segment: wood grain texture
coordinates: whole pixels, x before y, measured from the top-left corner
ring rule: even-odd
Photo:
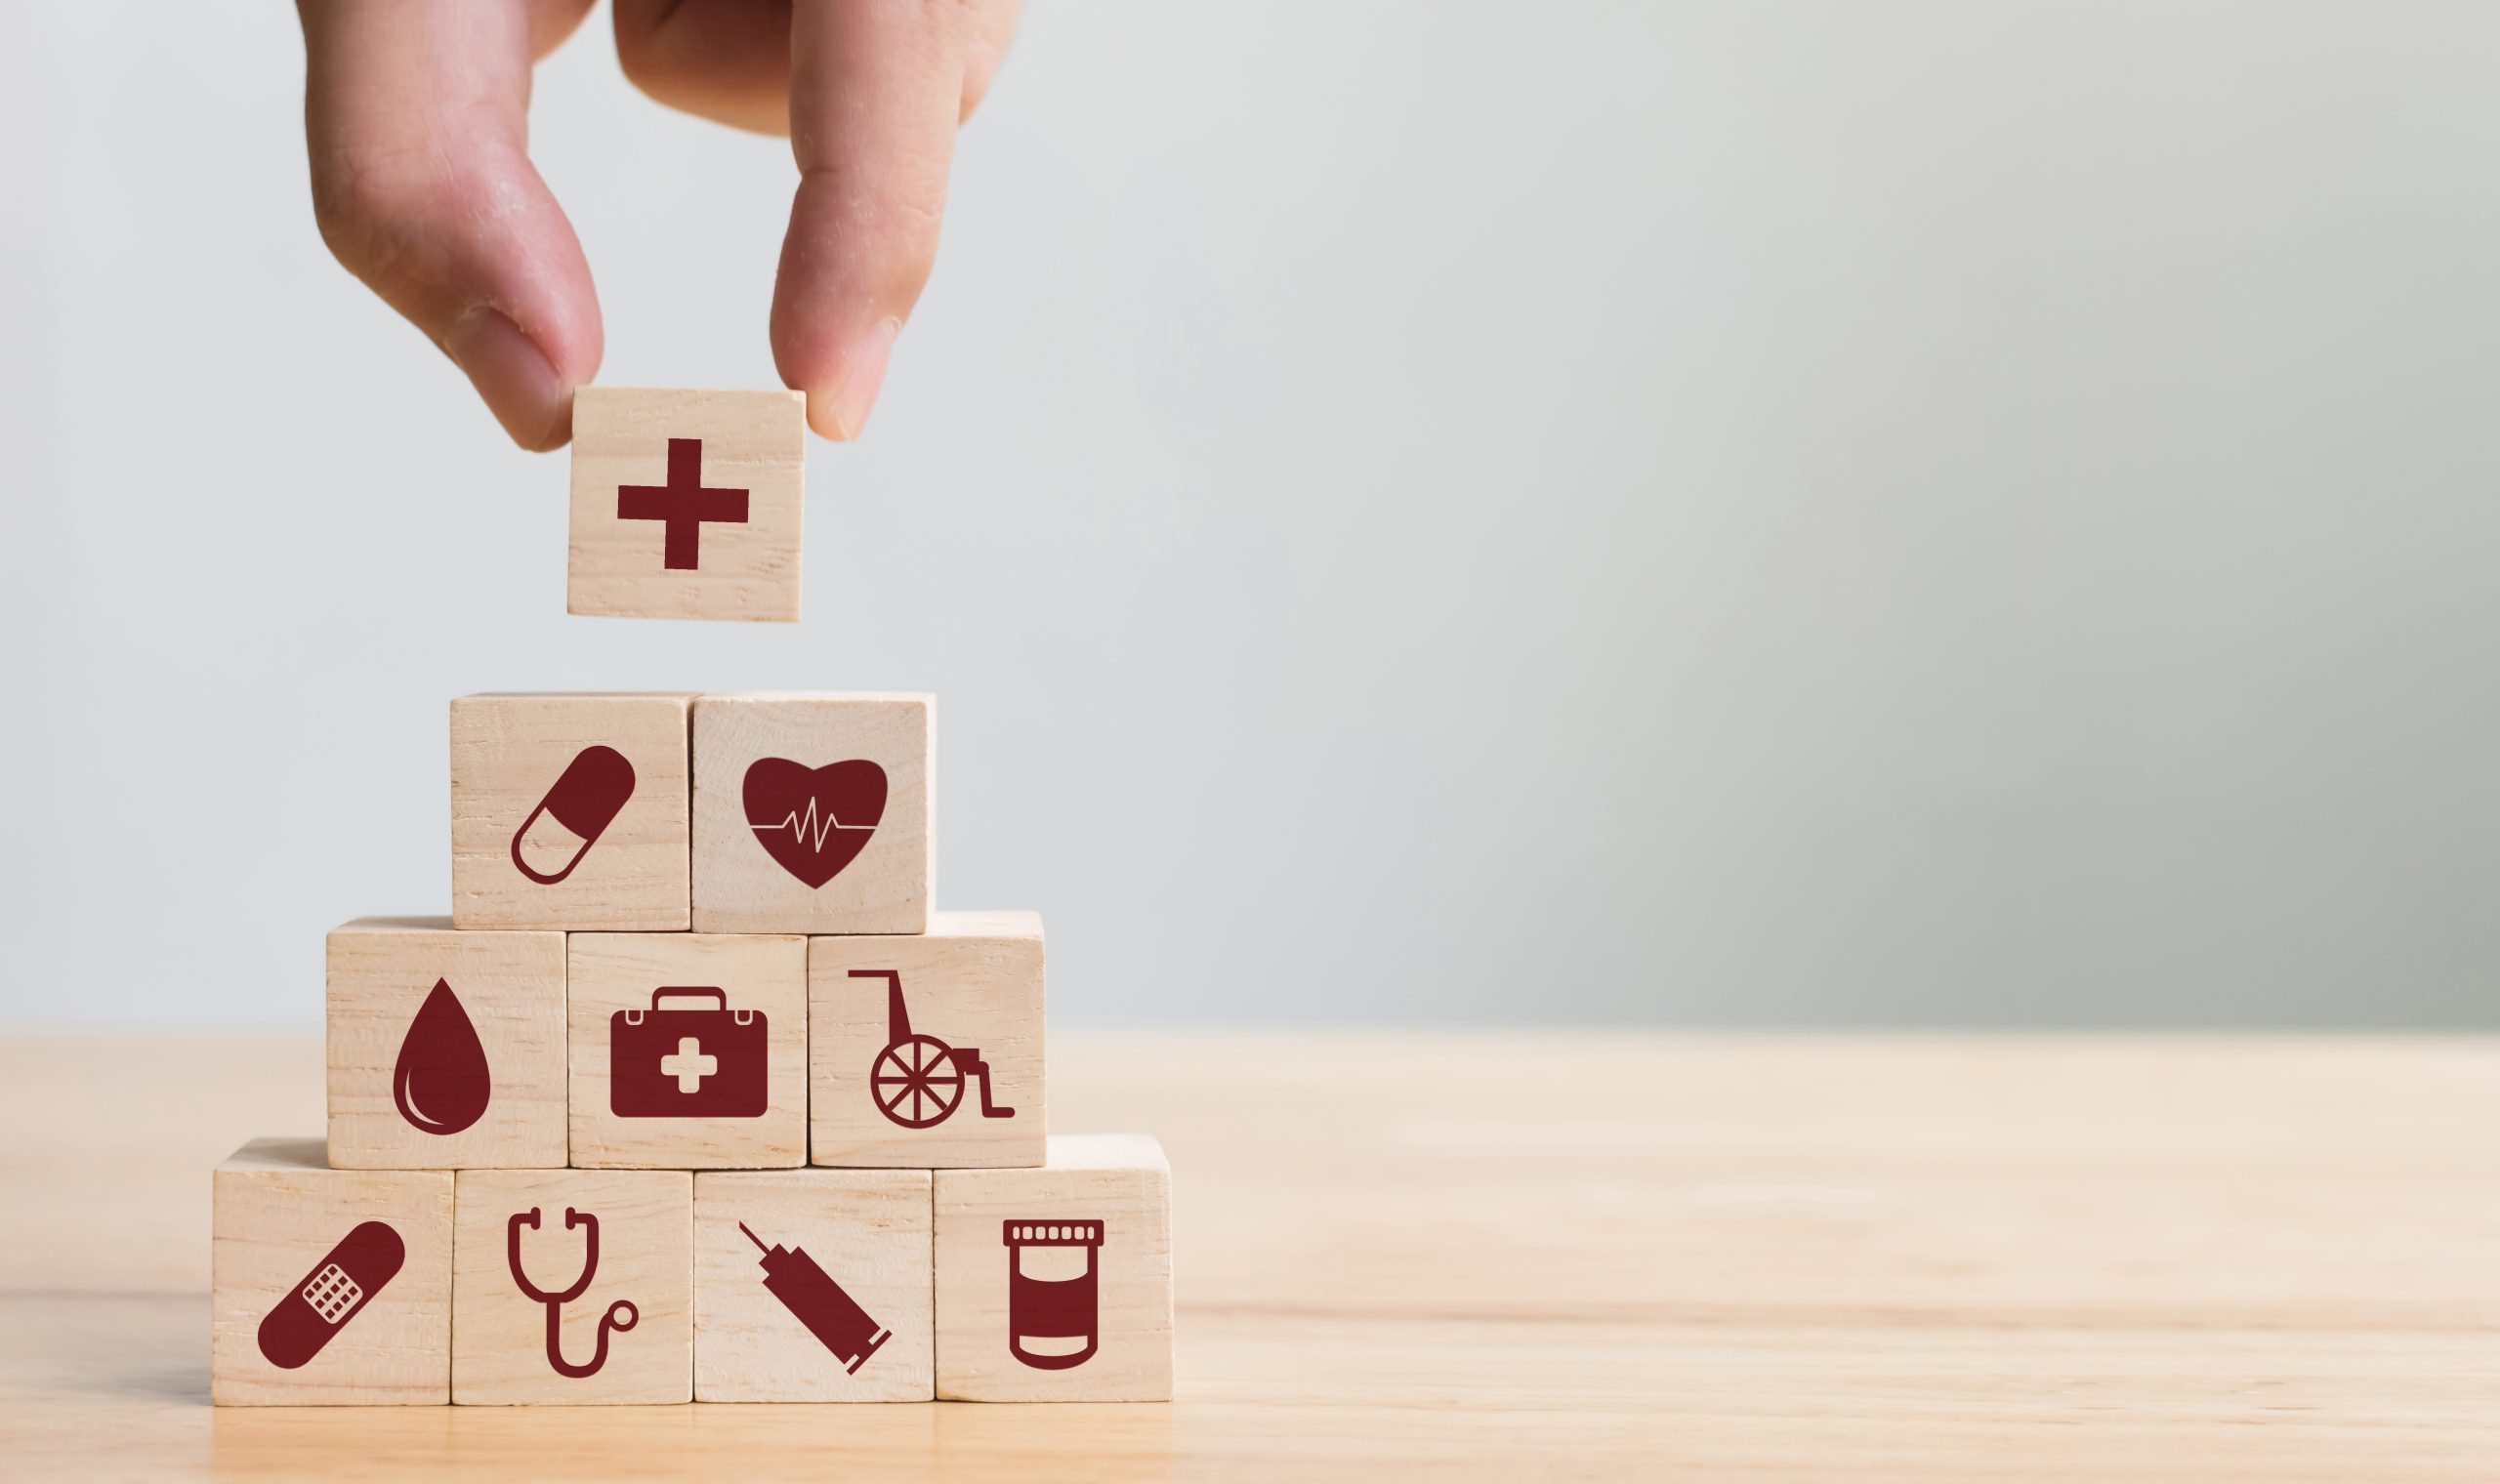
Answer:
[[[683,930],[688,926],[690,854],[688,696],[625,694],[481,694],[456,698],[450,705],[451,768],[452,920],[462,929],[500,928],[624,931]],[[612,748],[632,767],[631,793],[594,841],[586,842],[542,805],[585,748]],[[537,882],[515,867],[514,841],[519,834],[531,869],[561,881]]]
[[[1048,1123],[1045,1043],[1045,949],[1041,915],[1029,912],[938,912],[924,935],[819,936],[809,939],[811,1160],[825,1166],[922,1168],[1036,1166],[1042,1162]],[[898,1106],[904,1124],[887,1115],[874,1099],[871,1076],[890,1041],[889,985],[883,977],[854,977],[857,969],[899,973],[912,1034],[971,1052],[987,1065],[991,1103],[1013,1116],[984,1117],[979,1088],[966,1075],[958,1103],[938,1122],[921,1128],[905,1126],[936,1115],[932,1104]]]
[[[562,1167],[567,1161],[564,934],[546,931],[455,931],[443,918],[365,918],[339,927],[326,939],[328,1158],[338,1168]],[[485,1053],[491,1081],[487,1106],[474,1124],[453,1134],[428,1133],[403,1117],[394,1093],[394,1074],[410,1025],[438,981],[448,987],[467,1016]]]
[[[1679,1036],[1631,1030],[1105,1035],[1059,1027],[1052,1038],[1053,1118],[1060,1127],[1153,1129],[1175,1165],[1177,1398],[1171,1405],[572,1408],[210,1409],[207,1170],[252,1132],[319,1126],[319,1037],[0,1034],[0,1118],[31,1134],[0,1143],[0,1471],[15,1479],[565,1480],[746,1478],[1032,1481],[1596,1478],[1767,1481],[2490,1481],[2500,1462],[2500,1040],[2410,1038]]]
[[[794,1167],[807,1163],[807,1050],[806,940],[797,936],[575,933],[568,937],[571,1163],[578,1168],[708,1169]],[[618,1012],[634,1013],[664,1029],[690,1010],[699,1016],[714,1010],[709,1003],[673,997],[654,1008],[654,991],[678,986],[719,988],[730,1011],[762,1016],[767,1053],[767,1097],[762,1115],[687,1117],[618,1116],[611,1105],[611,1044]],[[694,1053],[719,1059],[728,1048],[703,1049],[696,1034]],[[669,1032],[669,1046],[688,1039]]]
[[[707,1172],[695,1175],[695,1399],[707,1402],[928,1401],[934,1396],[932,1179],[925,1170]],[[758,1242],[805,1255],[857,1308],[850,1317],[873,1340],[867,1354],[831,1351],[765,1283],[767,1271]]]
[[[803,396],[799,392],[584,387],[575,392],[571,456],[567,609],[577,615],[797,622],[799,618],[806,436]],[[699,439],[701,486],[746,491],[746,520],[701,523],[691,570],[666,567],[666,526],[659,519],[620,518],[620,487],[668,484],[671,439]]]
[[[1172,1169],[1159,1142],[1143,1134],[1054,1134],[1043,1166],[1030,1170],[941,1170],[935,1174],[938,1392],[940,1398],[979,1401],[1159,1401],[1173,1395],[1173,1316]],[[1046,1327],[1040,1300],[1066,1285],[1092,1288],[1092,1323],[1084,1340],[1070,1338],[1082,1322],[1060,1318]],[[1024,1357],[1049,1360],[1082,1357],[1065,1369],[1045,1368]],[[1060,1239],[1086,1232],[1080,1247]],[[1031,1242],[1011,1246],[1009,1232]]]
[[[439,1405],[447,1400],[450,1370],[452,1175],[440,1171],[340,1171],[327,1168],[320,1139],[257,1138],[217,1167],[213,1176],[212,1390],[218,1405]],[[398,1268],[380,1277],[360,1273],[369,1289],[308,1360],[289,1368],[273,1364],[259,1340],[263,1325],[273,1309],[293,1302],[350,1232],[365,1222],[379,1222],[396,1236],[402,1253]]]
[[[922,933],[929,928],[934,883],[934,696],[920,693],[794,693],[700,694],[693,708],[693,928],[698,931],[732,933]],[[761,843],[744,805],[744,783],[751,764],[768,758],[784,759],[812,769],[858,758],[880,765],[887,780],[887,802],[873,834],[856,856],[819,886],[812,887],[778,863]],[[799,823],[774,821],[771,828],[795,828]]]
[[[457,1173],[451,1391],[454,1403],[482,1405],[672,1403],[691,1400],[691,1175],[665,1171],[463,1171]],[[634,1324],[607,1337],[608,1353],[595,1374],[573,1377],[558,1373],[547,1354],[546,1308],[521,1290],[510,1265],[510,1217],[537,1210],[537,1224],[521,1231],[521,1257],[529,1280],[543,1293],[558,1294],[571,1287],[585,1270],[590,1231],[566,1225],[567,1211],[598,1217],[599,1257],[588,1288],[563,1308],[562,1353],[568,1365],[585,1366],[596,1361],[600,1328],[618,1299],[634,1305]]]

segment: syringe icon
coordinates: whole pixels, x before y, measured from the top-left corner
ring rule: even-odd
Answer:
[[[764,1285],[853,1375],[892,1335],[872,1318],[803,1250],[767,1245],[741,1221],[738,1229],[763,1252]]]

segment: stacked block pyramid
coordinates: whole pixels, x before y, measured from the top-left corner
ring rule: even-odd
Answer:
[[[1173,1340],[1168,1163],[1151,1136],[1049,1132],[1043,924],[1034,912],[935,912],[932,906],[934,698],[915,694],[475,694],[450,705],[452,909],[449,919],[358,919],[329,933],[326,960],[327,1138],[254,1139],[214,1173],[212,1394],[219,1405],[1153,1400],[1171,1396]]]

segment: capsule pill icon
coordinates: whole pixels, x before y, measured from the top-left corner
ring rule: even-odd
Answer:
[[[637,778],[624,755],[605,745],[594,745],[579,752],[516,831],[510,845],[515,867],[535,884],[554,885],[566,880],[632,796]]]

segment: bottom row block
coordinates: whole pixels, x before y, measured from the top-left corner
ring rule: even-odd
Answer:
[[[256,1139],[219,1167],[214,1179],[212,1393],[217,1404],[572,1404],[707,1401],[1159,1400],[1172,1394],[1169,1168],[1158,1142],[1146,1135],[1055,1135],[1041,1168],[945,1171],[815,1169],[753,1172],[542,1170],[335,1171],[320,1140]]]
[[[691,1174],[661,1171],[463,1171],[456,1178],[449,1368],[451,1399],[464,1404],[687,1402],[692,1337]]]
[[[910,1169],[699,1173],[694,1179],[694,1288],[697,1309],[692,1395],[699,1401],[914,1401],[931,1399],[934,1376],[932,1173]]]

